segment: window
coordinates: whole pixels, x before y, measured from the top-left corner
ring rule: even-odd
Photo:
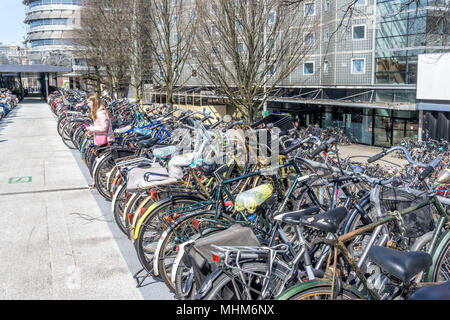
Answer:
[[[313,2],[311,3],[306,3],[305,6],[305,11],[304,15],[307,16],[314,16],[315,14],[315,3]]]
[[[192,72],[192,77],[197,77],[197,70],[193,69]]]
[[[268,19],[268,23],[270,24],[275,22],[275,12],[273,11],[272,10],[269,14]]]
[[[329,31],[330,30],[326,29],[324,31],[324,41],[326,44],[329,40]]]
[[[329,66],[329,61],[325,60],[324,63],[323,68],[323,72],[324,74],[328,74]]]
[[[367,4],[366,0],[357,0],[356,4],[354,5],[359,6],[365,6]]]
[[[351,73],[354,74],[364,74],[365,72],[365,59],[363,58],[358,58],[356,59],[352,59],[352,68]]]
[[[304,40],[307,45],[313,45],[315,44],[314,33],[308,33],[310,34],[305,34],[305,40]]]
[[[176,34],[174,34],[173,38],[176,43],[178,40],[178,35]]]
[[[243,51],[243,43],[241,42],[237,44],[237,49],[238,53],[242,53]]]
[[[271,65],[267,71],[267,75],[270,76],[274,74],[274,67],[272,64],[272,67]]]
[[[366,34],[365,29],[366,31],[366,26],[364,25],[354,25],[352,29],[352,39],[355,40],[365,40],[366,38]]]
[[[303,74],[306,75],[313,75],[314,73],[314,62],[305,62],[304,65]]]
[[[330,10],[330,1],[326,1],[325,6],[325,12],[329,12]]]

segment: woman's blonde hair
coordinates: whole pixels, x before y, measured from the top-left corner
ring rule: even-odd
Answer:
[[[97,112],[102,108],[106,111],[110,119],[113,120],[113,118],[109,111],[106,108],[102,103],[98,94],[96,93],[92,93],[87,99],[87,100],[92,102],[93,104],[90,115],[93,121],[97,120]]]

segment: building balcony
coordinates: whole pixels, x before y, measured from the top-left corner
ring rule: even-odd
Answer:
[[[71,10],[71,11],[80,9],[80,5],[62,4],[45,4],[33,7],[28,7],[26,11],[27,15],[35,12],[44,11],[51,11],[60,10],[58,11],[65,10]]]
[[[40,25],[42,26],[38,26],[27,28],[27,34],[35,32],[54,31],[71,31],[75,29],[76,29],[74,25]]]

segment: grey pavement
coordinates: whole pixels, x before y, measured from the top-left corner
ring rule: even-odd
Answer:
[[[339,153],[341,157],[351,157],[353,161],[363,163],[367,163],[367,159],[372,156],[376,154],[381,152],[384,148],[363,145],[353,144],[354,145],[342,146],[339,147]],[[377,161],[381,166],[388,167],[401,167],[408,164],[407,160],[398,158],[392,155],[393,154],[389,154]]]
[[[136,289],[136,280],[132,277],[141,267],[132,244],[118,229],[111,214],[110,203],[106,201],[94,190],[88,190],[87,186],[92,180],[77,151],[67,149],[56,131],[56,119],[45,102],[38,98],[27,98],[8,117],[0,121],[0,204],[0,300],[44,299],[57,300],[110,300],[114,299],[127,300],[157,299],[164,300],[174,299],[165,284],[150,277],[144,283],[144,287]]]

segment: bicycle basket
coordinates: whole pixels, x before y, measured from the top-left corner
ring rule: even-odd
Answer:
[[[388,211],[394,212],[395,210],[402,211],[409,207],[416,205],[426,200],[424,197],[418,197],[404,190],[394,189],[393,188],[383,187],[380,193],[380,202],[382,213],[386,215]],[[432,213],[431,206],[428,205],[411,213],[403,216],[404,223],[406,232],[405,236],[409,238],[416,238],[421,236],[430,231],[434,230],[435,225]]]

